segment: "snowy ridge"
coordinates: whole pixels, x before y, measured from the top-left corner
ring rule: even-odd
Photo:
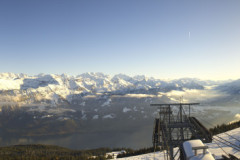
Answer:
[[[173,90],[177,90],[182,91],[185,89],[204,89],[204,82],[199,80],[193,79],[184,79],[169,81],[165,81],[158,79],[153,78],[149,78],[145,76],[137,76],[131,77],[123,74],[119,74],[111,77],[102,73],[84,73],[77,76],[69,76],[64,74],[60,75],[52,74],[40,74],[36,76],[29,76],[25,74],[4,73],[0,73],[0,102],[18,102],[23,104],[42,103],[49,103],[53,105],[64,104],[70,104],[76,99],[89,95],[98,95],[107,93],[112,95],[117,94],[123,95],[132,94],[141,94],[156,95],[160,92],[168,92]],[[103,106],[110,104],[110,101],[103,105]]]

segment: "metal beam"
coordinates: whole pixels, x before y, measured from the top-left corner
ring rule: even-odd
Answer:
[[[194,137],[201,139],[205,139],[205,141],[211,141],[211,136],[207,130],[198,120],[193,117],[190,117],[190,107],[192,105],[199,105],[199,103],[172,103],[168,104],[162,103],[164,104],[151,104],[151,106],[156,106],[160,107],[159,113],[159,117],[155,121],[155,125],[153,136],[153,142],[154,146],[161,146],[161,149],[163,149],[167,150],[167,153],[170,159],[171,160],[173,160],[175,156],[173,154],[173,148],[176,147],[180,147],[184,141],[191,139]],[[178,114],[174,114],[172,111],[172,106],[177,106],[177,111],[178,109]],[[186,114],[184,109],[187,108],[184,106],[188,106],[189,113],[187,114]]]
[[[201,103],[171,103],[169,104],[150,104],[150,106],[163,106],[176,105],[180,106],[181,105],[198,105]]]
[[[168,124],[168,127],[171,128],[186,128],[190,127],[190,124],[188,123],[172,123]]]

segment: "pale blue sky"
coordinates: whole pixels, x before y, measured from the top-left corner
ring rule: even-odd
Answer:
[[[26,73],[32,75],[40,73],[55,73],[59,74],[64,73],[75,75],[85,72],[101,72],[112,75],[119,73],[124,73],[130,75],[142,74],[159,78],[169,78],[192,77],[204,79],[240,79],[240,0],[167,0],[163,1],[159,0],[0,0],[0,72]]]

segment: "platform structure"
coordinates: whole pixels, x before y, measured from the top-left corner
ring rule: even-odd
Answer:
[[[180,147],[184,141],[185,141],[193,139],[200,139],[205,143],[213,142],[212,141],[212,136],[208,130],[194,117],[191,117],[191,106],[194,105],[199,105],[199,103],[174,103],[170,104],[151,104],[151,106],[154,106],[159,107],[159,114],[157,118],[155,119],[153,133],[153,140],[152,138],[154,148],[158,147],[162,150],[166,150],[167,152],[167,159],[172,160],[176,159],[177,155],[181,154],[178,150],[175,154],[172,150],[176,147]]]

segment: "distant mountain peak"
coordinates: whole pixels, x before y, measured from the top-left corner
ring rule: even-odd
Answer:
[[[36,76],[29,76],[25,74],[4,73],[0,73],[0,91],[9,91],[0,93],[0,96],[5,97],[1,99],[12,101],[20,101],[24,103],[38,103],[44,101],[44,103],[52,101],[56,102],[63,102],[72,103],[75,99],[79,99],[79,97],[83,97],[87,95],[98,95],[104,93],[119,94],[123,95],[128,94],[147,94],[156,95],[160,92],[168,92],[173,90],[196,89],[204,89],[204,86],[209,84],[210,82],[203,81],[197,79],[191,78],[186,78],[169,81],[159,80],[161,79],[150,78],[144,75],[129,76],[124,74],[117,74],[113,76],[110,76],[100,72],[86,72],[88,73],[83,73],[77,76],[70,76],[66,74],[56,75],[58,74],[40,74]],[[55,100],[57,96],[59,100]],[[210,83],[212,84],[215,82]]]

